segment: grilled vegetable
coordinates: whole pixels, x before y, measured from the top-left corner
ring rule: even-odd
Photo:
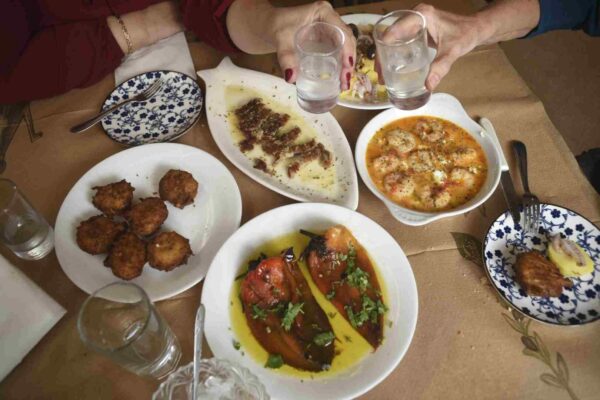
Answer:
[[[319,371],[329,369],[334,356],[334,337],[332,328],[326,315],[315,300],[290,248],[286,250],[279,256],[266,258],[262,256],[259,260],[250,263],[249,270],[242,280],[240,295],[246,320],[255,338],[270,355],[270,359],[275,360],[279,355],[284,363],[302,370]],[[275,365],[272,361],[266,365]]]
[[[361,246],[348,229],[342,226],[330,227],[323,235],[318,235],[304,231],[300,232],[312,238],[302,255],[306,260],[311,275],[316,285],[325,296],[363,337],[376,349],[381,343],[383,339],[383,316],[387,309],[382,298],[379,285],[374,268],[365,249]]]

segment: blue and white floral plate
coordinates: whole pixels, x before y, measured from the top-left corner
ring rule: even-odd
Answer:
[[[542,204],[542,218],[538,232],[532,233],[526,232],[519,224],[515,225],[511,215],[507,212],[499,216],[492,224],[486,236],[483,250],[486,270],[491,281],[500,294],[519,311],[532,318],[542,322],[557,325],[577,325],[589,323],[600,319],[600,229],[584,217],[566,208],[549,204]],[[579,278],[569,278],[573,283],[573,288],[565,288],[559,297],[550,298],[527,295],[515,279],[514,267],[518,253],[535,250],[545,253],[548,245],[548,236],[559,234],[577,243],[588,253],[594,262],[595,268],[593,273]]]
[[[120,103],[141,93],[157,79],[163,79],[164,83],[159,91],[152,98],[147,101],[129,103],[103,119],[102,126],[109,137],[120,143],[128,145],[137,145],[171,141],[183,135],[199,119],[203,101],[202,92],[196,81],[185,74],[171,71],[152,71],[133,77],[116,87],[106,99],[102,107],[103,111],[114,104]]]

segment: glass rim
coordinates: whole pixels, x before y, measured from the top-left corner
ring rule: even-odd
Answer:
[[[307,24],[303,26],[295,33],[294,38],[294,46],[298,52],[308,55],[325,57],[330,56],[341,50],[345,44],[346,40],[346,37],[343,30],[339,27],[333,24],[326,22],[318,21]],[[323,52],[312,52],[302,49],[298,42],[299,42],[299,35],[306,30],[311,27],[319,25],[326,26],[334,29],[337,33],[341,35],[341,42],[337,48],[327,53]]]
[[[4,184],[2,183],[8,183],[10,187],[11,185],[12,191],[11,196],[6,203],[6,205],[1,205],[0,203],[0,212],[5,213],[7,213],[13,204],[16,198],[19,191],[14,181],[11,180],[7,178],[0,178],[0,185]]]
[[[373,30],[373,37],[376,43],[386,46],[393,47],[397,46],[401,46],[409,44],[415,41],[420,38],[423,34],[427,32],[427,22],[425,16],[421,13],[417,11],[413,10],[396,10],[382,16],[375,24]],[[418,33],[413,37],[407,40],[395,40],[394,42],[388,43],[385,42],[379,38],[379,34],[377,28],[384,20],[396,14],[402,14],[410,14],[417,15],[421,18],[422,22],[422,26]]]
[[[84,344],[89,346],[100,353],[112,353],[124,349],[136,340],[137,340],[146,329],[150,320],[152,304],[146,292],[139,285],[129,282],[117,281],[106,285],[98,289],[89,295],[82,305],[78,313],[77,322],[77,328],[80,338]],[[117,347],[109,349],[98,347],[93,342],[88,339],[88,336],[82,326],[82,318],[87,305],[93,298],[100,298],[97,294],[106,288],[117,285],[123,285],[132,287],[138,290],[141,294],[141,301],[148,306],[148,312],[144,321],[143,327],[124,343]]]

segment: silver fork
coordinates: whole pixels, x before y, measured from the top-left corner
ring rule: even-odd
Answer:
[[[523,200],[524,228],[531,232],[537,230],[540,221],[541,207],[538,197],[533,194],[529,188],[527,168],[527,152],[525,144],[520,141],[513,141],[512,146],[517,158],[519,169],[524,191]]]
[[[164,83],[162,79],[159,79],[154,82],[145,90],[141,93],[121,103],[115,105],[109,108],[98,115],[87,121],[71,128],[71,133],[79,133],[84,131],[90,128],[94,125],[99,122],[108,115],[126,104],[136,101],[145,101],[149,99],[155,95],[160,89]]]

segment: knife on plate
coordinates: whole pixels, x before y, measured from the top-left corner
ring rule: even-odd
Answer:
[[[500,181],[505,200],[508,206],[508,209],[512,216],[515,224],[520,222],[520,215],[519,206],[521,202],[515,190],[512,178],[510,174],[509,167],[501,146],[499,142],[494,128],[491,122],[486,118],[480,118],[480,124],[492,140],[493,141],[498,152],[500,162],[501,176]]]

